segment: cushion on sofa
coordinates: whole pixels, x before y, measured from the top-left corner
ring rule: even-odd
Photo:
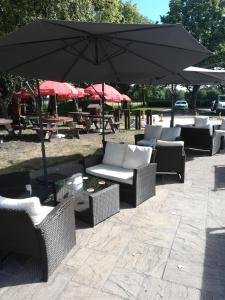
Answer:
[[[153,138],[158,139],[159,139],[161,134],[162,128],[162,126],[146,125],[144,131],[144,138],[145,140],[149,140]]]
[[[125,169],[121,167],[103,164],[99,164],[94,166],[86,168],[86,173],[98,177],[115,181],[132,185],[133,181],[133,170],[127,169]]]
[[[128,145],[128,147],[127,147],[122,167],[126,169],[134,169],[140,167],[141,165],[145,165],[149,164],[151,159],[152,149],[151,147],[145,147],[133,145]]]
[[[196,117],[195,118],[195,127],[201,127],[205,128],[204,127],[209,125],[209,117],[205,116],[198,116]]]
[[[116,166],[121,166],[123,162],[125,153],[127,146],[127,144],[124,144],[107,142],[106,145],[105,152],[102,163],[105,164]]]
[[[0,196],[0,208],[10,209],[19,210],[23,210],[27,212],[31,218],[32,222],[33,220],[34,225],[38,225],[46,216],[53,208],[54,207],[51,207],[41,206],[40,201],[38,197],[33,197],[21,199],[16,199],[8,198]]]
[[[184,141],[170,141],[158,140],[157,142],[157,146],[170,146],[168,147],[177,146],[184,146]]]
[[[165,126],[163,129],[162,127],[161,137],[160,135],[160,140],[169,141],[175,141],[177,137],[181,136],[180,135],[181,129],[180,127],[166,128]]]
[[[156,146],[156,138],[151,138],[153,139],[148,139],[150,140],[143,139],[137,142],[137,145],[142,146],[154,147],[153,148]]]

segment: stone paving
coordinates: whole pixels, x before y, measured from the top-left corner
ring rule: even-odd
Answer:
[[[135,209],[124,205],[118,214],[93,228],[79,222],[76,232],[77,244],[49,279],[48,283],[39,282],[38,276],[32,276],[32,260],[15,255],[8,258],[3,264],[0,270],[0,300],[44,299],[109,300],[127,299],[154,300],[225,300],[225,294],[225,153],[222,152],[212,157],[196,154],[187,156],[185,184],[179,184],[175,176],[162,176],[158,178],[156,196],[150,199]]]

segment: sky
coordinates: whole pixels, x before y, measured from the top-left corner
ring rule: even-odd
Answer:
[[[168,11],[169,0],[132,0],[132,4],[133,3],[137,4],[137,7],[140,13],[147,17],[151,20],[155,22],[155,21],[159,21],[160,23],[160,15],[165,15]]]

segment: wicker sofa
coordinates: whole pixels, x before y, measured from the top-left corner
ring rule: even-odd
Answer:
[[[48,281],[49,276],[56,268],[75,244],[75,229],[74,206],[74,201],[71,199],[64,199],[54,207],[42,206],[38,198],[34,197],[22,199],[13,199],[0,196],[0,242],[0,251],[4,253],[13,252],[29,255],[37,259],[38,263],[41,268],[41,277],[43,281]],[[19,173],[12,173],[11,175],[13,179],[17,178],[18,179],[16,183],[18,189]],[[36,215],[33,212],[40,208],[40,214]],[[10,174],[7,174],[7,181],[10,177]],[[25,178],[22,172],[21,177]],[[4,177],[2,174],[0,179]]]
[[[110,180],[119,184],[120,190],[120,200],[130,203],[134,207],[136,207],[146,200],[155,195],[156,165],[156,164],[149,161],[154,159],[154,152],[152,155],[152,149],[149,147],[140,147],[132,145],[112,143],[106,142],[105,151],[104,155],[89,156],[84,158],[83,162],[84,164],[84,171],[88,174],[101,178]],[[130,158],[129,165],[126,164]]]

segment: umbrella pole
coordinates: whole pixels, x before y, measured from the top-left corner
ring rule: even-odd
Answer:
[[[40,93],[40,89],[39,82],[37,79],[37,88],[38,92],[37,99],[37,110],[39,119],[40,131],[41,144],[42,158],[43,169],[44,177],[44,182],[47,187],[48,185],[48,181],[47,166],[46,159],[45,146],[44,142],[43,125],[41,111],[40,102],[41,98]]]
[[[105,103],[104,88],[104,83],[102,83],[102,143],[104,148],[105,142],[105,130],[104,126],[105,116],[104,110],[105,112]]]
[[[173,85],[172,83],[171,92],[171,96],[172,94],[171,101],[171,114],[170,127],[174,127],[174,119],[175,115],[174,102],[175,95],[176,89],[176,85]]]

